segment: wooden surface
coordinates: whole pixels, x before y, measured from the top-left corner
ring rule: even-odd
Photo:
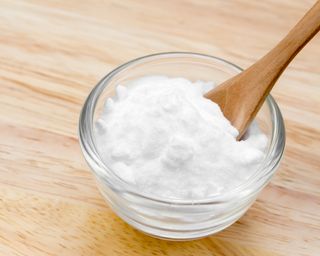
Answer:
[[[77,139],[77,125],[80,109],[87,95],[100,78],[118,65],[133,58],[155,52],[172,51],[189,51],[206,53],[224,58],[245,68],[254,62],[272,48],[313,4],[313,0],[224,1],[220,0],[150,1],[131,0],[121,1],[32,0],[28,1],[0,0],[0,252],[0,256],[23,255],[106,255],[110,256],[129,255],[135,256],[164,255],[182,256],[225,255],[257,256],[274,255],[320,255],[320,55],[320,36],[316,36],[297,57],[280,79],[273,93],[285,118],[287,133],[287,145],[284,159],[276,175],[244,217],[231,227],[215,236],[191,242],[168,242],[151,238],[131,228],[116,216],[105,203],[98,191],[92,176],[81,155]]]

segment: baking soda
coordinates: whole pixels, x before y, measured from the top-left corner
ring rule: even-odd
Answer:
[[[95,131],[98,150],[103,160],[110,169],[123,180],[136,186],[138,191],[164,198],[199,199],[222,193],[239,185],[247,179],[252,173],[256,171],[264,157],[267,139],[255,122],[250,126],[245,140],[237,141],[238,132],[223,115],[218,105],[202,96],[203,94],[214,87],[214,83],[200,81],[192,82],[183,78],[171,78],[163,76],[150,76],[141,78],[129,83],[126,87],[119,85],[116,90],[116,96],[107,100],[102,114],[96,124]]]

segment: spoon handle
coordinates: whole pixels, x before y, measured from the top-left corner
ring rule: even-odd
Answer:
[[[269,84],[268,89],[269,89],[268,93],[278,78],[284,70],[301,49],[309,42],[320,29],[320,1],[317,1],[314,5],[305,15],[290,31],[285,38],[280,41],[276,47],[275,47],[262,58],[255,64],[250,67],[247,72],[254,72],[254,68],[259,68],[259,72],[263,71],[263,80],[268,77],[268,79],[264,81],[265,84]],[[264,67],[262,71],[260,67]]]
[[[320,29],[320,1],[317,1],[314,5],[288,34],[285,38],[281,41],[268,53],[254,64],[238,75],[226,81],[215,89],[208,92],[205,96],[218,104],[221,108],[224,114],[239,131],[238,140],[242,136],[260,108],[277,80],[281,74],[295,56]]]

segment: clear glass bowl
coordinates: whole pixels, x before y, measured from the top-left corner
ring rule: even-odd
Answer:
[[[267,135],[269,142],[265,158],[262,162],[260,168],[253,172],[249,179],[237,187],[223,194],[216,195],[202,200],[184,200],[161,198],[140,192],[132,185],[122,180],[108,167],[108,163],[104,163],[99,155],[95,141],[95,134],[93,129],[95,120],[100,116],[106,98],[114,96],[117,84],[126,85],[126,82],[148,75],[163,75],[175,77],[183,77],[193,80],[213,81],[218,84],[242,71],[238,66],[216,57],[192,53],[162,53],[139,58],[122,65],[108,74],[97,84],[88,97],[83,107],[80,118],[79,127],[80,144],[85,158],[96,178],[99,189],[106,200],[115,212],[128,223],[139,230],[156,237],[173,240],[188,240],[208,236],[224,229],[240,218],[254,201],[260,190],[267,184],[277,168],[284,150],[285,140],[285,131],[282,116],[276,103],[272,97],[268,96],[266,101],[256,118],[261,130]]]

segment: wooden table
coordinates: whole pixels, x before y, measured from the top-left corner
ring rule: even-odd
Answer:
[[[121,1],[32,0],[28,1],[0,0],[0,256],[19,255],[106,255],[110,256],[127,255],[174,255],[178,256],[231,255],[256,256],[275,255],[320,255],[320,51],[320,39],[319,35],[303,50],[283,75],[273,92],[285,118],[287,133],[286,152],[278,173],[260,195],[256,202],[242,219],[226,230],[214,236],[191,242],[171,242],[158,240],[147,236],[133,229],[116,216],[105,203],[98,191],[90,171],[82,157],[77,140],[77,128],[80,109],[87,95],[100,78],[121,63],[146,54],[169,51],[188,51],[205,53],[221,57],[246,68],[276,44],[314,2],[313,0],[224,1],[220,0],[150,1],[131,0]]]

